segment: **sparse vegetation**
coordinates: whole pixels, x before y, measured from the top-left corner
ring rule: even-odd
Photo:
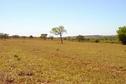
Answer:
[[[76,38],[79,42],[82,41],[86,40],[84,39],[86,38],[82,35],[78,35]]]
[[[48,39],[53,40],[55,38],[53,36],[49,36]]]
[[[96,39],[95,42],[98,43],[101,41],[98,39]]]
[[[59,45],[57,41],[46,40],[36,39],[9,39],[5,41],[1,40],[0,41],[0,84],[42,84],[40,83],[47,84],[98,84],[125,84],[126,80],[126,61],[125,63],[126,57],[125,59],[126,51],[126,46],[125,46],[118,44],[99,43],[95,43],[85,42],[84,43],[76,42],[65,41],[65,45]]]
[[[120,26],[117,30],[117,26],[122,25],[126,25],[126,0],[0,0],[0,84],[126,84],[126,26]]]
[[[4,33],[0,33],[0,39],[8,39],[9,38],[9,34]]]
[[[18,35],[13,35],[10,37],[15,39],[16,38],[20,38],[20,36]]]

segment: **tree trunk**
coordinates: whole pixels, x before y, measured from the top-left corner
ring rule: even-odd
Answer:
[[[60,36],[61,44],[63,44],[63,40],[62,35],[61,33]]]

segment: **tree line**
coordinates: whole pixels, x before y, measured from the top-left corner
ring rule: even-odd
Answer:
[[[38,37],[32,36],[34,35],[26,36],[15,35],[11,35],[11,36],[8,34],[4,33],[0,33],[0,39],[4,39],[17,38],[40,38],[45,40],[48,39],[53,39],[55,37],[51,36],[47,37],[49,35],[47,34],[42,34]]]
[[[55,27],[51,29],[50,33],[54,34],[55,35],[59,35],[59,38],[54,38],[56,37],[50,36],[48,38],[48,34],[41,34],[39,38],[43,39],[44,40],[50,39],[51,40],[56,39],[60,39],[61,43],[62,44],[63,44],[63,40],[77,41],[82,42],[84,41],[93,42],[99,43],[100,41],[113,42],[119,40],[122,44],[126,45],[126,26],[119,27],[117,31],[117,35],[113,36],[94,36],[90,37],[92,36],[89,37],[89,36],[80,35],[72,37],[73,36],[63,37],[63,33],[67,32],[65,28],[63,27],[65,26],[57,26],[59,27]],[[33,35],[27,36],[23,36],[15,35],[9,36],[9,34],[4,33],[0,33],[0,39],[4,39],[15,38],[31,38],[29,39],[33,38],[37,38],[39,37],[34,37]],[[95,37],[96,38],[93,38],[91,37]]]

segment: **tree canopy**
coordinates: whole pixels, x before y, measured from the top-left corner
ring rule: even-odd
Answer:
[[[56,35],[60,35],[61,44],[63,44],[63,40],[62,36],[64,32],[66,32],[66,30],[64,28],[64,26],[58,26],[60,27],[56,27],[52,28],[51,33],[55,34]]]
[[[121,26],[123,27],[119,27],[119,29],[117,31],[119,40],[123,43],[121,44],[125,44],[126,46],[126,26]]]

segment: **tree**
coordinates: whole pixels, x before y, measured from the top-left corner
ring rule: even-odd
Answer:
[[[60,27],[56,27],[52,28],[51,33],[56,34],[54,35],[59,35],[60,36],[61,44],[63,44],[63,37],[62,36],[64,32],[66,32],[66,30],[64,28],[64,26],[58,26]]]
[[[78,35],[76,38],[79,42],[84,40],[86,38],[82,35]]]
[[[4,34],[4,39],[8,39],[9,38],[9,34]]]
[[[31,34],[29,37],[30,38],[34,38]]]
[[[47,35],[49,34],[41,34],[40,38],[41,38],[45,40],[47,39]]]
[[[3,39],[8,39],[9,38],[9,34],[4,33],[0,33],[0,38]]]
[[[119,29],[117,31],[118,36],[119,40],[123,43],[122,44],[126,45],[126,26],[121,26],[123,27],[119,27]]]

